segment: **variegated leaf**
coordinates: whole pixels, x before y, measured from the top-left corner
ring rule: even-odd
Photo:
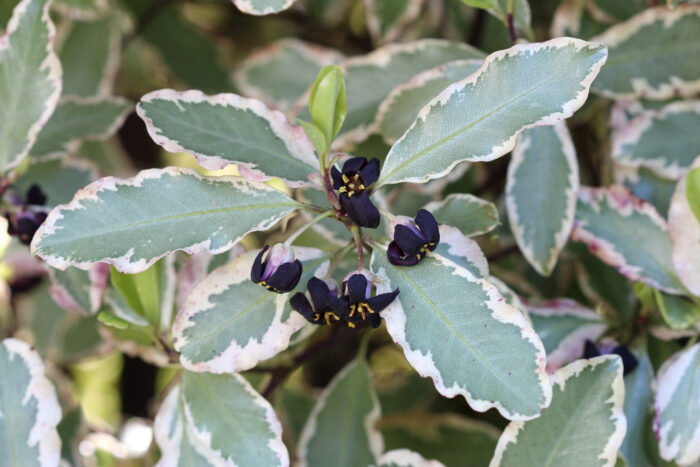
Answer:
[[[519,45],[491,54],[479,71],[464,80],[451,85],[422,109],[411,127],[392,147],[385,162],[377,185],[411,182],[421,183],[447,174],[461,161],[491,161],[513,150],[518,133],[525,129],[541,125],[552,125],[572,115],[586,100],[590,85],[608,56],[605,46],[569,38],[557,38],[547,42]]]
[[[678,183],[672,198],[668,214],[668,230],[672,245],[672,259],[674,268],[680,280],[687,289],[696,296],[700,296],[700,221],[693,214],[687,195],[687,182],[684,176]],[[700,156],[693,163],[692,167],[700,167]]]
[[[696,383],[700,378],[700,343],[675,354],[663,364],[659,371],[656,382],[657,386],[654,402],[655,413],[654,424],[654,430],[659,441],[660,454],[663,459],[669,461],[675,461],[683,466],[695,463],[700,459],[700,394],[700,385]]]
[[[148,131],[153,140],[169,152],[191,152],[203,167],[213,170],[221,169],[232,163],[237,165],[242,176],[259,181],[265,181],[277,176],[293,186],[301,186],[308,183],[308,175],[319,172],[318,163],[313,148],[302,128],[291,125],[282,112],[271,110],[257,100],[244,98],[234,94],[222,94],[208,96],[198,91],[178,92],[167,88],[144,95],[137,107],[137,113],[146,123]]]
[[[59,53],[59,57],[63,68],[63,94],[85,97],[100,96],[107,96],[111,94],[116,73],[118,69],[121,49],[121,36],[117,22],[114,18],[107,17],[96,21],[73,21]]]
[[[496,228],[500,224],[497,207],[492,203],[484,200],[470,194],[461,194],[455,193],[447,196],[444,200],[431,202],[426,205],[425,209],[431,212],[439,223],[445,223],[453,226],[459,229],[464,235],[473,236],[484,234],[489,232]]]
[[[662,7],[647,9],[626,21],[611,28],[590,40],[605,43],[609,48],[610,57],[594,83],[593,90],[605,96],[617,98],[633,98],[668,99],[674,96],[691,96],[700,91],[700,50],[697,46],[700,35],[700,10],[692,6],[687,6],[672,10]]]
[[[638,356],[638,365],[634,371],[624,376],[625,394],[624,411],[627,422],[627,431],[620,451],[629,467],[645,467],[653,464],[650,460],[646,450],[646,432],[651,423],[651,417],[653,394],[652,386],[654,377],[653,368],[648,356],[645,352]]]
[[[364,466],[375,465],[383,449],[383,440],[375,425],[381,414],[381,408],[372,384],[370,371],[362,353],[335,376],[319,397],[301,433],[298,450],[299,467],[325,467],[330,463],[336,466]]]
[[[69,204],[55,208],[37,232],[32,243],[32,251],[53,267],[64,269],[70,265],[85,269],[97,262],[106,262],[113,265],[122,273],[135,273],[145,270],[158,259],[170,252],[180,250],[192,253],[202,250],[218,253],[226,251],[247,233],[267,229],[301,205],[268,185],[235,177],[206,178],[189,169],[169,168],[147,170],[130,179],[103,178],[80,190]]]
[[[56,0],[56,8],[62,11],[68,16],[75,19],[84,20],[94,20],[104,16],[109,8],[108,0]]]
[[[49,7],[52,0],[22,0],[15,8],[7,27],[6,34],[0,41],[0,128],[0,172],[5,172],[18,165],[27,154],[37,138],[39,132],[53,112],[61,92],[61,65],[53,50],[55,28],[49,16]]]
[[[400,295],[382,314],[392,339],[401,346],[409,362],[421,376],[431,377],[438,391],[446,397],[463,396],[474,410],[481,411],[494,407],[505,417],[511,419],[530,419],[538,416],[542,408],[550,405],[551,387],[546,374],[544,349],[534,330],[520,312],[505,303],[495,287],[442,255],[431,253],[414,267],[397,267],[389,264],[384,247],[377,246],[373,252],[370,267],[378,281],[377,290],[384,293],[399,287]]]
[[[109,275],[109,266],[104,263],[96,263],[87,271],[72,267],[62,271],[48,267],[49,277],[51,282],[50,291],[52,297],[56,303],[66,310],[87,314],[93,314],[97,312],[102,302],[102,296],[106,286]]]
[[[250,15],[254,15],[258,16],[278,13],[291,7],[295,0],[232,0],[238,9],[242,12]]]
[[[613,175],[615,183],[627,187],[634,196],[645,200],[652,204],[663,217],[666,218],[670,206],[671,198],[676,187],[676,180],[663,177],[644,167],[631,167],[616,163],[613,167]]]
[[[674,295],[667,295],[662,293],[655,289],[654,292],[659,311],[665,322],[672,330],[680,330],[687,329],[699,322],[700,322],[700,305],[695,304],[690,300],[680,296]]]
[[[31,156],[36,158],[45,157],[56,157],[65,155],[75,151],[80,141],[84,139],[95,140],[104,140],[116,133],[116,132],[132,109],[132,104],[123,98],[115,97],[98,97],[92,98],[66,97],[61,100],[49,120],[39,133],[35,143],[30,151]]]
[[[551,405],[536,420],[511,422],[500,437],[491,466],[556,465],[600,465],[608,467],[614,466],[626,432],[626,421],[623,409],[625,387],[623,381],[622,360],[617,356],[606,355],[587,360],[579,360],[557,371],[553,376],[554,392]]]
[[[180,360],[185,368],[196,372],[229,373],[247,370],[287,348],[292,335],[302,327],[306,322],[300,314],[292,312],[288,301],[292,294],[276,294],[251,281],[250,274],[253,262],[260,250],[255,250],[238,255],[229,263],[215,270],[194,288],[180,309],[173,326],[173,335],[175,339],[175,348],[181,353]],[[299,247],[294,247],[295,257],[302,261],[303,273],[295,292],[306,292],[306,282],[317,272],[324,273],[329,264],[329,256],[316,249]]]
[[[213,255],[206,251],[201,251],[191,256],[179,266],[176,278],[176,306],[179,309],[189,294],[197,284],[203,280],[207,275],[217,268],[224,265],[238,255],[246,251],[245,247],[240,243],[233,246],[233,248],[227,252],[217,255]]]
[[[542,339],[547,355],[547,373],[553,373],[565,365],[582,357],[586,340],[596,341],[606,330],[607,326],[602,317],[591,310],[570,299],[556,299],[527,307],[532,324],[538,336]]]
[[[526,259],[539,274],[549,276],[555,267],[559,254],[567,241],[573,224],[576,205],[576,197],[579,187],[578,165],[574,145],[565,123],[561,122],[551,127],[539,127],[524,131],[520,136],[514,150],[508,169],[506,188],[506,204],[510,225],[517,244]]]
[[[579,194],[575,220],[571,238],[586,244],[592,253],[608,264],[617,268],[621,274],[631,280],[644,282],[669,293],[679,293],[683,288],[674,270],[671,259],[672,247],[667,230],[666,222],[650,204],[631,195],[627,189],[614,185],[603,188],[581,187]]]
[[[444,464],[436,460],[427,460],[417,453],[408,449],[397,449],[385,453],[378,459],[377,464],[380,467],[444,467]]]
[[[387,43],[395,40],[399,38],[406,27],[418,18],[424,6],[425,0],[363,0],[364,14],[368,29],[375,43]]]
[[[98,178],[98,172],[92,164],[83,159],[62,158],[40,161],[34,161],[29,167],[13,184],[13,189],[21,196],[25,196],[32,185],[36,184],[40,186],[42,191],[46,196],[47,200],[45,205],[52,207],[69,202],[77,191]]]
[[[182,398],[179,410],[184,411],[184,420],[180,417],[188,436],[188,442],[200,455],[206,457],[207,461],[215,466],[232,465],[243,467],[272,466],[289,467],[289,456],[281,438],[282,427],[270,403],[265,399],[239,374],[225,375],[218,375],[185,371],[183,375],[180,389]],[[182,445],[183,439],[177,444]]]
[[[313,84],[318,72],[325,66],[339,62],[343,57],[341,53],[318,45],[302,41],[295,38],[285,38],[274,42],[260,49],[255,50],[249,57],[240,64],[234,76],[236,84],[244,95],[261,100],[268,105],[275,106],[286,112],[305,92]]]
[[[450,62],[419,74],[409,81],[393,89],[379,106],[376,122],[376,126],[386,142],[393,145],[411,125],[422,108],[451,84],[467,77],[478,70],[484,61],[476,59],[469,59]]]
[[[36,351],[31,349],[29,345],[17,339],[11,338],[3,340],[0,346],[0,412],[0,451],[3,457],[3,463],[7,465],[27,467],[37,466],[46,467],[57,466],[60,460],[61,442],[56,428],[61,418],[61,409],[58,403],[55,390],[50,380],[45,376],[44,365]]]
[[[646,111],[637,116],[628,125],[613,129],[612,135],[613,158],[626,165],[646,167],[663,177],[677,179],[687,172],[695,159],[700,155],[695,132],[700,125],[700,101],[679,101],[670,104],[659,110]]]

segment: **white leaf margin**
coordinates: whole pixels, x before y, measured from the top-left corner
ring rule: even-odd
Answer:
[[[651,129],[656,121],[664,121],[671,115],[690,113],[700,115],[700,100],[674,102],[658,110],[645,110],[635,117],[626,125],[613,126],[611,138],[614,159],[626,166],[639,167],[645,167],[662,177],[667,178],[678,179],[687,173],[689,169],[682,168],[676,163],[668,164],[663,156],[652,159],[640,159],[625,157],[623,147],[627,145],[633,145],[639,142],[646,132]],[[624,109],[612,109],[617,113],[624,112]],[[621,121],[623,117],[617,117],[617,122]],[[700,157],[700,147],[696,155]]]
[[[525,162],[526,154],[532,143],[531,137],[526,133],[521,134],[511,156],[511,160],[508,166],[508,173],[506,187],[506,205],[510,226],[519,248],[529,263],[540,275],[549,276],[557,263],[559,255],[566,244],[573,226],[577,195],[579,188],[579,178],[578,163],[574,144],[565,122],[554,124],[553,129],[561,145],[561,149],[570,170],[568,181],[568,188],[564,194],[567,204],[565,215],[562,221],[560,230],[554,234],[554,244],[550,251],[547,263],[540,263],[536,257],[531,245],[526,240],[525,233],[518,214],[518,206],[515,198],[512,194],[512,190],[516,181],[515,174],[519,166]]]
[[[380,467],[383,465],[395,465],[401,467],[445,467],[444,464],[436,460],[427,460],[417,452],[406,449],[396,449],[382,454],[377,461],[377,465]]]
[[[45,221],[37,231],[30,246],[32,254],[40,257],[49,265],[58,269],[65,269],[70,266],[75,266],[81,269],[89,269],[95,262],[105,262],[112,265],[121,272],[131,274],[144,271],[161,258],[173,251],[169,251],[149,260],[141,259],[137,261],[130,261],[133,254],[133,248],[123,255],[116,257],[101,258],[93,261],[74,262],[64,257],[42,253],[40,249],[41,239],[56,232],[56,223],[63,218],[62,211],[85,209],[82,203],[85,200],[99,200],[98,194],[104,191],[117,191],[120,186],[140,186],[144,180],[158,179],[165,175],[174,176],[192,176],[201,180],[208,180],[216,182],[227,182],[238,188],[254,188],[261,191],[278,192],[276,189],[267,185],[235,176],[211,177],[204,176],[192,169],[173,167],[168,167],[163,169],[149,169],[141,171],[134,177],[126,179],[111,177],[104,177],[79,190],[68,204],[60,205],[53,209]],[[241,238],[236,238],[221,247],[215,249],[211,249],[211,237],[201,242],[179,249],[189,254],[194,254],[200,251],[205,250],[213,254],[222,253],[231,249]],[[277,216],[263,220],[246,233],[268,229],[279,220]]]
[[[496,216],[495,225],[492,227],[473,231],[469,236],[471,237],[481,235],[492,231],[499,225],[501,224],[498,214],[497,209],[493,203],[468,193],[452,193],[438,201],[432,201],[425,205],[424,209],[432,212],[441,208],[450,202],[460,201],[467,203],[473,203],[482,208],[490,208],[493,206]]]
[[[93,314],[97,312],[102,302],[102,296],[105,289],[109,275],[109,265],[105,263],[95,263],[88,271],[89,282],[90,284],[88,293],[90,305],[88,311],[82,307],[71,293],[61,282],[56,279],[55,269],[46,266],[50,281],[49,288],[49,292],[52,298],[58,305],[67,310],[77,312],[83,314]]]
[[[183,147],[179,142],[162,134],[162,130],[148,117],[141,103],[150,103],[156,100],[160,100],[174,103],[177,107],[181,108],[180,102],[197,104],[204,103],[214,106],[230,107],[243,110],[248,110],[268,122],[273,133],[285,144],[291,156],[315,169],[320,170],[313,146],[306,136],[302,127],[292,125],[282,112],[270,109],[262,102],[256,99],[243,97],[232,93],[223,93],[209,96],[198,90],[193,90],[180,92],[172,89],[161,89],[144,95],[136,107],[136,111],[139,117],[145,122],[147,130],[154,142],[169,152],[178,153],[182,152],[192,154],[198,163],[203,167],[209,170],[220,170],[232,164],[236,166],[241,176],[251,180],[263,182],[277,177],[268,175],[257,169],[254,163],[239,162],[221,157],[202,154]],[[309,185],[309,182],[291,181],[279,176],[289,187],[300,187]]]
[[[425,0],[408,0],[408,7],[401,14],[393,25],[382,35],[380,21],[376,14],[377,0],[362,0],[365,20],[368,29],[373,39],[376,43],[385,43],[393,41],[400,38],[402,30],[418,18],[421,13]]]
[[[686,191],[686,178],[682,177],[679,181],[675,191],[672,196],[668,213],[668,230],[672,245],[672,262],[678,276],[683,285],[694,295],[700,296],[700,225],[690,206]],[[700,155],[694,162],[691,168],[700,167]]]
[[[663,21],[663,27],[667,29],[672,28],[675,23],[687,15],[695,15],[700,16],[700,11],[694,5],[684,5],[672,10],[662,6],[647,9],[624,22],[611,27],[601,34],[592,38],[591,41],[603,42],[611,48],[627,40],[642,28],[658,21]],[[630,93],[623,93],[602,89],[595,89],[596,93],[614,99],[635,99],[642,97],[661,100],[673,98],[675,96],[689,97],[700,92],[700,79],[692,81],[685,81],[675,76],[669,77],[670,83],[663,83],[657,88],[652,87],[644,77],[633,78],[631,84],[634,91]]]
[[[55,89],[44,103],[44,110],[37,121],[31,126],[27,134],[27,144],[20,153],[15,155],[13,159],[7,161],[6,171],[14,168],[28,155],[31,148],[34,144],[40,130],[47,122],[54,111],[60,97],[62,88],[62,69],[60,61],[54,50],[54,45],[56,33],[55,26],[51,20],[49,12],[52,0],[47,0],[43,7],[42,22],[46,23],[49,36],[45,50],[46,56],[40,67],[42,71],[48,69],[48,79]],[[0,55],[12,47],[11,41],[28,6],[34,0],[22,0],[15,8],[7,26],[5,33],[0,39]]]
[[[2,341],[2,345],[7,349],[9,356],[13,359],[17,356],[22,359],[30,375],[30,379],[23,400],[24,405],[32,398],[36,398],[37,410],[36,419],[29,433],[28,445],[32,447],[38,445],[39,453],[38,461],[41,466],[47,466],[58,465],[61,454],[61,441],[56,427],[61,420],[62,413],[53,384],[45,375],[45,366],[37,352],[26,343],[14,338],[9,338]]]
[[[355,366],[364,362],[356,358],[344,367],[333,379],[321,394],[309,415],[300,435],[297,450],[297,467],[308,467],[308,444],[316,433],[319,413],[325,408],[328,398],[338,384],[349,372],[353,371]],[[377,423],[381,415],[381,408],[379,400],[374,388],[370,385],[370,393],[373,405],[372,409],[365,417],[364,423],[366,432],[368,437],[368,445],[376,460],[380,457],[384,447],[384,442],[382,434],[377,427]]]
[[[537,418],[539,414],[529,416],[510,411],[497,401],[475,399],[468,390],[455,382],[450,388],[445,385],[443,378],[430,353],[426,354],[417,349],[412,349],[406,337],[406,314],[400,300],[394,300],[382,313],[387,329],[393,341],[401,347],[409,363],[422,377],[430,377],[439,393],[448,398],[463,396],[473,411],[482,412],[495,407],[501,415],[510,420],[525,420]],[[470,282],[479,284],[490,299],[486,304],[491,311],[491,317],[500,322],[517,326],[521,331],[521,338],[531,343],[536,351],[535,359],[537,366],[536,373],[544,399],[542,408],[548,407],[551,402],[552,388],[546,369],[546,354],[542,343],[530,323],[521,312],[507,303],[496,287],[485,279],[476,278],[472,273],[439,255],[430,254],[444,266],[452,269],[454,273]],[[378,295],[393,290],[390,281],[384,268],[377,269],[374,263],[375,254],[386,254],[386,248],[378,246],[372,256],[369,269],[373,272]]]
[[[235,6],[243,13],[256,16],[260,16],[278,13],[287,9],[291,7],[296,0],[284,0],[283,4],[280,8],[276,8],[271,6],[265,7],[264,9],[260,9],[255,6],[256,0],[232,0]]]
[[[471,162],[486,162],[494,160],[512,151],[515,146],[518,135],[524,130],[538,126],[553,125],[573,115],[586,101],[590,91],[590,86],[607,59],[607,47],[603,44],[566,37],[559,37],[545,42],[515,45],[508,49],[495,52],[487,56],[482,65],[477,71],[468,77],[449,86],[430,102],[423,107],[414,122],[394,146],[400,144],[417,124],[419,121],[424,122],[428,119],[432,109],[438,106],[444,106],[454,94],[470,84],[475,84],[493,62],[499,61],[517,55],[532,54],[548,48],[560,49],[573,45],[576,50],[598,48],[604,50],[602,58],[593,64],[589,72],[580,83],[583,88],[571,99],[561,104],[560,110],[545,116],[533,123],[525,126],[506,139],[499,145],[493,146],[488,154],[476,157],[467,157],[453,161],[449,166],[441,171],[420,176],[406,178],[392,181],[392,184],[405,182],[418,183],[424,183],[433,178],[440,178],[451,172],[456,165],[468,159]],[[385,180],[390,174],[381,174],[379,180],[375,184],[375,189],[386,184]],[[391,154],[390,150],[387,160]]]
[[[614,431],[605,446],[603,451],[598,458],[603,461],[603,467],[613,467],[617,460],[619,450],[622,445],[627,429],[626,417],[623,410],[625,389],[623,375],[622,361],[615,355],[603,355],[590,359],[584,359],[578,360],[556,371],[551,377],[553,385],[559,385],[561,392],[565,391],[565,387],[568,380],[576,377],[585,369],[595,369],[598,365],[616,360],[617,374],[613,381],[611,398],[605,401],[613,403],[611,419],[614,425]],[[491,467],[497,467],[501,465],[503,455],[509,444],[517,444],[518,434],[524,427],[526,422],[521,420],[510,421],[498,441],[494,455],[489,465]]]
[[[306,324],[306,320],[298,313],[292,313],[287,321],[281,321],[285,306],[289,298],[289,294],[277,294],[274,298],[275,314],[270,326],[260,340],[250,339],[244,343],[231,341],[228,347],[218,355],[208,360],[194,363],[180,353],[180,362],[186,369],[196,372],[209,372],[218,374],[240,372],[254,367],[260,362],[276,355],[288,347],[293,334]],[[181,307],[174,321],[172,329],[175,350],[181,351],[189,342],[183,333],[195,324],[191,318],[214,307],[208,298],[214,295],[219,295],[230,287],[250,280],[250,273],[253,262],[260,250],[253,250],[239,255],[229,263],[213,271],[194,288]],[[292,246],[295,258],[303,262],[323,257],[324,252],[313,248]],[[325,260],[317,269],[315,275],[322,277],[328,269],[330,262]]]

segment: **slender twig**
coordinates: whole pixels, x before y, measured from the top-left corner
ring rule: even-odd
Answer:
[[[344,247],[338,250],[334,255],[331,260],[329,268],[326,274],[327,277],[331,277],[338,265],[349,251],[353,248],[354,242],[351,241]]]
[[[327,210],[320,214],[313,219],[309,222],[300,228],[294,233],[285,241],[285,245],[289,246],[304,232],[313,225],[318,222],[326,218],[335,214],[334,210]]]
[[[513,44],[516,42],[517,38],[516,31],[515,31],[513,15],[512,13],[508,13],[507,18],[507,26],[509,37],[510,43]]]
[[[358,269],[364,269],[364,251],[362,243],[362,237],[360,228],[357,226],[353,226],[351,229],[357,250],[358,254]]]

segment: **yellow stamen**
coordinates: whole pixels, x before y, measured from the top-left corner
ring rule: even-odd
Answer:
[[[344,174],[342,174],[342,179],[344,183],[348,183],[349,182],[349,178]]]

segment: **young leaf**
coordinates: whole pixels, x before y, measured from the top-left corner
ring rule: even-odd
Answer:
[[[613,158],[626,165],[646,167],[663,177],[677,179],[688,171],[693,162],[700,154],[697,144],[695,130],[700,124],[700,101],[677,101],[657,110],[644,111],[627,125],[614,128],[612,134]]]
[[[328,147],[340,130],[346,115],[347,109],[345,91],[345,84],[342,71],[336,66],[326,66],[319,74],[311,89],[309,99],[309,110],[313,124],[324,134]]]
[[[240,11],[247,14],[259,16],[278,13],[289,8],[296,0],[232,0],[233,2]]]
[[[654,290],[657,304],[660,312],[664,320],[671,329],[679,330],[686,329],[693,325],[700,320],[700,307],[689,300],[679,296],[669,295],[664,294],[655,289]]]
[[[647,9],[623,23],[613,26],[602,34],[590,40],[608,44],[610,57],[593,86],[594,91],[603,95],[619,99],[633,99],[642,97],[652,99],[668,99],[675,96],[691,96],[700,91],[700,49],[695,46],[700,36],[700,10],[691,6],[671,10],[661,7]]]
[[[213,170],[221,169],[232,163],[237,165],[242,176],[258,181],[265,181],[278,176],[292,186],[301,186],[308,183],[308,175],[319,171],[318,162],[311,144],[300,127],[292,126],[281,112],[271,110],[257,100],[244,98],[234,94],[205,95],[198,91],[178,92],[167,88],[144,95],[137,107],[137,113],[146,123],[148,131],[153,140],[169,152],[191,152],[203,167]]]
[[[492,203],[484,200],[470,194],[463,194],[456,193],[448,195],[443,201],[434,201],[427,204],[424,208],[431,212],[439,223],[452,225],[460,230],[464,235],[473,236],[484,234],[489,232],[496,228],[500,224],[497,207]]]
[[[378,279],[377,290],[381,293],[400,288],[400,296],[382,314],[392,339],[401,346],[409,362],[421,376],[432,378],[438,392],[447,397],[463,396],[474,410],[481,411],[494,407],[505,417],[511,419],[530,419],[538,416],[542,408],[550,405],[551,389],[545,370],[545,356],[542,344],[533,329],[520,312],[505,303],[495,287],[444,257],[433,252],[414,267],[397,267],[390,264],[386,256],[386,248],[378,246],[373,251],[370,268]]]
[[[331,458],[335,466],[360,466],[375,465],[383,449],[383,440],[375,425],[382,412],[373,386],[369,369],[363,355],[359,355],[335,376],[318,399],[302,431],[298,447],[299,467],[326,466]]]
[[[508,169],[506,188],[506,204],[510,225],[517,244],[526,259],[539,274],[549,276],[555,267],[559,254],[567,242],[573,224],[576,205],[576,194],[579,188],[578,164],[574,145],[565,123],[561,122],[553,127],[541,127],[527,130],[521,134],[515,147]]]
[[[95,314],[100,307],[109,274],[109,266],[103,263],[96,263],[87,272],[72,266],[63,271],[48,267],[49,276],[51,283],[50,290],[53,300],[66,310],[87,314]]]
[[[668,231],[672,245],[672,259],[674,268],[680,280],[687,289],[695,295],[700,296],[700,220],[694,216],[687,194],[686,179],[681,178],[672,197],[668,215]],[[700,169],[700,157],[698,157],[693,165],[696,170]]]
[[[700,377],[700,343],[675,354],[662,365],[657,376],[657,388],[654,403],[655,412],[654,425],[654,430],[659,441],[660,454],[663,459],[669,461],[675,461],[682,465],[688,465],[697,462],[700,458],[700,407],[697,403],[700,398],[700,385],[696,384]]]
[[[588,360],[579,360],[557,371],[553,376],[554,392],[551,405],[536,420],[511,422],[500,437],[491,466],[552,465],[565,465],[574,462],[571,456],[575,453],[575,462],[583,465],[600,465],[612,467],[615,463],[626,432],[626,421],[623,409],[625,387],[623,381],[622,362],[618,356],[605,355]]]
[[[49,118],[53,112],[61,92],[61,65],[53,50],[55,28],[49,16],[50,0],[22,0],[15,8],[6,30],[6,34],[0,42],[0,115],[0,172],[4,173],[17,166],[28,153],[35,141],[39,131]]]
[[[295,257],[303,262],[303,274],[296,289],[289,294],[276,294],[250,281],[250,275],[253,262],[260,250],[255,250],[238,255],[229,263],[215,270],[194,288],[180,309],[173,326],[173,335],[175,339],[175,348],[181,353],[180,360],[185,368],[198,372],[227,373],[244,371],[288,348],[290,337],[306,323],[299,313],[292,313],[288,301],[293,294],[300,291],[305,293],[307,282],[319,268],[323,271],[328,265],[329,256],[316,249],[299,247],[294,247]]]
[[[700,223],[700,167],[691,170],[686,177],[686,193],[687,201],[698,223]]]
[[[586,340],[596,341],[606,331],[607,326],[600,315],[570,299],[556,299],[534,305],[528,306],[528,313],[534,329],[542,340],[547,354],[547,372],[552,373],[569,363],[582,357]]]
[[[517,136],[522,130],[540,125],[551,125],[572,115],[586,100],[589,87],[607,57],[605,46],[569,38],[559,38],[542,43],[519,45],[489,55],[480,70],[466,79],[451,85],[422,109],[411,127],[392,147],[384,164],[378,185],[412,182],[422,183],[446,175],[461,161],[491,161],[513,150]]]
[[[34,237],[32,252],[40,256],[51,266],[62,269],[72,265],[85,269],[95,262],[108,262],[121,272],[134,273],[145,270],[158,259],[170,252],[180,250],[192,253],[202,250],[218,253],[228,250],[247,233],[269,228],[300,205],[282,193],[266,185],[236,177],[206,178],[189,169],[170,168],[145,170],[132,179],[103,178],[79,191],[71,203],[58,207],[51,212]]]
[[[58,465],[60,460],[61,444],[56,428],[61,418],[61,411],[53,384],[44,374],[44,364],[37,353],[27,343],[11,338],[3,340],[0,347],[0,392],[4,396],[0,400],[0,445],[6,462],[12,465],[23,466],[45,466]]]
[[[287,111],[307,90],[312,84],[323,67],[339,62],[343,57],[339,52],[293,38],[284,38],[256,50],[240,64],[234,76],[235,82],[237,86],[245,96],[261,100],[268,105]]]
[[[80,140],[86,139],[95,140],[105,140],[116,132],[133,108],[131,103],[123,98],[115,97],[101,97],[89,98],[67,97],[62,99],[46,124],[39,133],[35,143],[30,151],[32,157],[53,157],[62,156],[75,151]]]
[[[581,187],[579,194],[575,220],[571,238],[586,244],[591,252],[606,263],[617,268],[621,274],[631,280],[644,282],[669,293],[679,293],[682,286],[674,270],[671,258],[671,242],[669,238],[665,221],[650,204],[631,195],[627,189],[615,185],[602,188]]]
[[[650,419],[653,396],[652,386],[654,377],[653,369],[648,355],[644,352],[638,359],[639,363],[636,370],[624,376],[625,393],[624,410],[627,422],[627,431],[620,451],[627,463],[631,467],[654,465],[646,453],[646,429],[650,424]]]
[[[282,442],[281,425],[270,403],[257,393],[249,383],[240,374],[218,375],[185,371],[182,378],[181,389],[182,404],[180,410],[184,411],[184,422],[190,444],[213,465],[235,465],[243,467],[270,466],[289,467],[289,456],[286,448]]]
[[[450,62],[419,74],[409,81],[393,89],[379,106],[375,124],[387,143],[392,144],[410,127],[421,109],[448,86],[453,83],[461,80],[476,72],[483,62],[482,60],[470,59]]]

